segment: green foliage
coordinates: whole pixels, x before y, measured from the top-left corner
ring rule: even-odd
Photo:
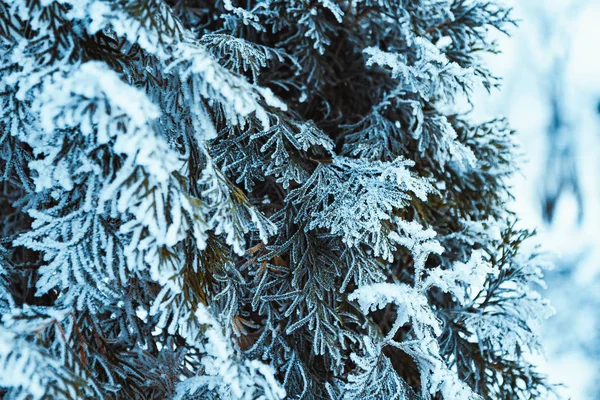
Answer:
[[[538,350],[532,326],[550,310],[535,291],[545,265],[537,250],[530,254],[525,247],[529,233],[517,230],[506,204],[511,195],[507,180],[515,169],[513,133],[503,120],[474,124],[456,104],[469,99],[476,82],[491,90],[498,82],[480,61],[480,53],[498,51],[486,33],[513,24],[509,10],[481,0],[249,1],[191,1],[22,0],[0,2],[0,189],[0,241],[0,383],[6,399],[44,398],[211,399],[526,399],[540,397],[551,387],[527,360],[527,353]]]

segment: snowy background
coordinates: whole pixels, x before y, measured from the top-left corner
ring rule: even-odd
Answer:
[[[544,246],[557,254],[556,269],[549,273],[547,295],[558,313],[540,328],[546,349],[544,369],[555,382],[562,382],[565,386],[559,389],[560,398],[577,400],[600,399],[600,235],[598,228],[600,221],[600,50],[600,0],[514,0],[506,2],[513,6],[520,27],[511,30],[512,38],[497,36],[503,53],[488,60],[494,72],[504,78],[503,89],[489,98],[484,92],[477,102],[477,114],[483,118],[504,114],[518,132],[526,161],[514,183],[516,198],[512,208],[517,211],[525,226],[537,228]]]

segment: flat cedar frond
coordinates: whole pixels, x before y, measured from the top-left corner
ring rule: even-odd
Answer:
[[[224,1],[158,0],[0,0],[0,329],[0,396],[6,399],[333,399],[412,400],[531,399],[546,393],[551,387],[527,360],[538,348],[533,325],[549,313],[549,307],[536,291],[546,265],[541,254],[523,248],[530,234],[516,229],[506,203],[511,197],[508,179],[516,168],[513,132],[503,119],[476,124],[455,104],[470,100],[479,81],[488,89],[498,84],[481,60],[480,53],[498,51],[488,36],[489,29],[504,31],[513,23],[509,11],[492,1],[472,0],[331,1],[277,0]]]

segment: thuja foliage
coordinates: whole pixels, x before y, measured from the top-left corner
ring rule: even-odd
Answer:
[[[0,5],[0,183],[1,187],[0,298],[0,386],[5,399],[445,399],[531,399],[544,395],[550,386],[527,360],[538,344],[531,327],[550,310],[531,286],[540,283],[545,262],[535,249],[530,253],[523,244],[531,234],[516,228],[513,215],[505,208],[510,195],[507,179],[515,168],[513,133],[502,119],[475,125],[464,111],[476,85],[493,89],[499,82],[480,61],[483,53],[497,51],[487,34],[512,24],[509,12],[492,1],[468,0],[250,0],[246,1],[160,0],[1,0]]]

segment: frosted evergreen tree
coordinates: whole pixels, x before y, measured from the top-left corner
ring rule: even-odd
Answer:
[[[543,256],[522,246],[532,234],[515,228],[514,216],[505,207],[510,195],[507,179],[515,169],[513,133],[502,119],[475,125],[457,104],[467,101],[474,84],[493,89],[499,82],[480,62],[481,53],[497,51],[486,34],[512,23],[509,12],[493,2],[475,0],[235,1],[0,0],[1,91],[0,146],[1,163],[0,334],[0,385],[5,399],[80,398],[133,399],[526,399],[542,397],[550,387],[527,358],[538,348],[532,326],[551,311],[532,286],[542,283]]]

